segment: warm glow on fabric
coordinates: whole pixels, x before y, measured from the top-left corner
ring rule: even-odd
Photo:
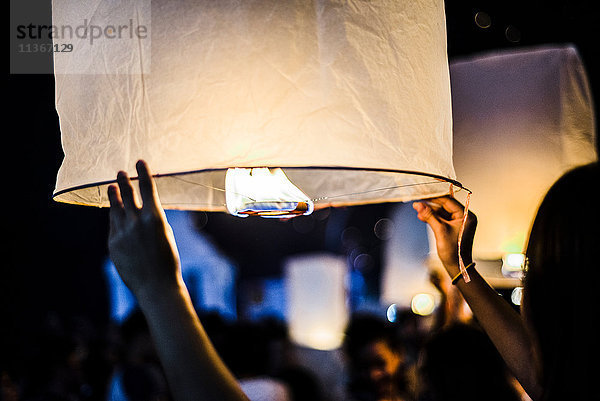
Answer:
[[[54,199],[61,202],[108,207],[107,187],[122,169],[135,179],[135,161],[145,159],[153,171],[162,205],[168,209],[228,211],[226,196],[226,171],[236,168],[280,168],[290,181],[314,202],[314,208],[406,201],[450,194],[450,188],[457,185],[452,160],[452,123],[444,3],[439,0],[379,0],[356,2],[286,0],[210,1],[125,0],[121,2],[53,0],[53,25],[77,27],[87,20],[101,34],[76,41],[71,53],[54,55],[56,102],[65,156],[57,177]],[[262,215],[276,214],[269,202],[253,206]],[[58,46],[68,39],[61,37],[53,38]]]
[[[593,102],[585,68],[575,47],[568,45],[554,45],[514,50],[504,50],[453,61],[450,66],[452,91],[454,138],[454,162],[458,178],[467,184],[473,195],[471,201],[472,209],[479,218],[473,248],[474,259],[482,260],[500,260],[508,253],[522,253],[525,249],[527,236],[539,205],[548,189],[566,170],[596,160],[595,141],[596,130]]]

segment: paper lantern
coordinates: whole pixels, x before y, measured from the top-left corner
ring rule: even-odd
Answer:
[[[437,296],[438,291],[430,282],[429,277],[428,260],[430,248],[427,225],[419,220],[411,204],[400,204],[395,206],[390,216],[394,227],[393,234],[383,245],[383,267],[381,277],[381,290],[380,301],[385,305],[396,304],[399,308],[406,309],[411,308],[414,297],[420,294],[432,294]]]
[[[595,160],[595,125],[592,99],[585,70],[575,47],[567,45],[530,48],[516,51],[502,51],[450,63],[454,132],[454,160],[457,176],[473,190],[472,208],[479,217],[474,246],[474,257],[483,260],[498,260],[504,258],[506,267],[518,264],[519,257],[507,255],[523,253],[527,236],[538,206],[549,188],[566,170]]]
[[[282,197],[259,199],[240,194],[241,204],[234,206],[233,214],[252,214],[253,207],[266,214],[282,209],[285,213],[303,213],[321,207],[408,200],[447,194],[456,183],[452,162],[451,112],[443,0],[379,0],[364,2],[250,0],[246,1],[154,1],[86,2],[55,0],[53,4],[54,43],[59,47],[70,43],[72,52],[55,52],[56,102],[65,157],[58,174],[54,197],[57,201],[108,207],[106,188],[120,169],[135,177],[135,161],[145,158],[155,174],[160,198],[165,208],[216,211],[226,211],[225,174],[230,168],[279,168],[310,202],[303,210],[289,209]]]
[[[336,255],[320,254],[293,256],[286,261],[284,268],[287,296],[287,318],[290,337],[293,342],[302,346],[322,350],[330,350],[338,348],[342,343],[349,315],[346,299],[346,292],[345,287],[347,267],[344,258]]]

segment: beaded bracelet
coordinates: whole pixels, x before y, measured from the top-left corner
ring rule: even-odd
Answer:
[[[462,271],[458,271],[460,272],[454,276],[451,281],[452,285],[456,285],[456,284],[460,279],[462,276]],[[473,262],[471,263],[465,267],[465,271],[467,271],[469,269],[474,267],[475,265],[475,263]]]

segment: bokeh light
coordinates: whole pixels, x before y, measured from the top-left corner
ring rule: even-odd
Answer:
[[[393,323],[396,321],[397,317],[397,305],[395,304],[391,304],[388,308],[386,312],[386,316],[388,321],[392,323]]]
[[[480,11],[475,14],[474,21],[475,19],[475,24],[480,28],[485,29],[489,28],[491,25],[491,17],[486,12]]]
[[[384,241],[389,240],[393,236],[394,232],[394,224],[392,220],[388,218],[382,218],[377,221],[374,226],[374,233],[377,238]]]
[[[515,288],[514,288],[511,294],[511,299],[512,303],[520,307],[522,299],[523,287],[517,287]]]
[[[416,314],[423,316],[430,315],[434,311],[435,307],[435,301],[434,297],[430,294],[425,293],[421,293],[416,295],[412,299],[411,306],[411,310]]]

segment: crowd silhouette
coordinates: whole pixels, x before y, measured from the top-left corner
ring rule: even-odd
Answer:
[[[517,394],[506,366],[476,322],[462,322],[434,330],[419,323],[420,317],[406,309],[394,324],[374,314],[364,313],[354,315],[348,325],[342,351],[347,365],[344,400],[361,401],[385,399],[391,393],[395,400],[429,401],[457,399],[439,396],[430,390],[446,384],[465,401],[486,395],[488,399],[509,400],[518,398],[492,398],[490,394],[503,395],[492,390],[500,388],[512,395]],[[3,400],[50,401],[84,400],[173,401],[167,380],[143,313],[137,308],[122,322],[113,321],[105,327],[96,327],[85,316],[68,318],[50,315],[41,330],[29,340],[31,347],[27,355],[22,355],[18,364],[14,361],[3,370],[2,383]],[[329,401],[317,372],[297,362],[294,357],[294,346],[288,337],[286,323],[276,318],[266,318],[252,322],[226,319],[217,312],[198,311],[202,324],[220,356],[247,393],[254,393],[252,399],[280,401]],[[477,386],[455,384],[462,374],[470,375]],[[459,355],[459,371],[448,370],[448,361]],[[469,352],[464,353],[457,345],[463,342]],[[258,380],[265,384],[253,387]],[[497,387],[485,387],[491,382]]]

